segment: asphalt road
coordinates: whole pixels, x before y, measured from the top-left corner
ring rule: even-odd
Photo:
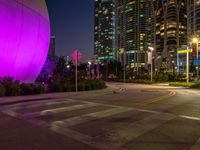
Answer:
[[[98,149],[105,150],[193,150],[200,150],[200,90],[194,90],[183,88],[177,88],[164,85],[142,85],[136,84],[108,83],[109,89],[87,92],[83,92],[63,98],[56,98],[50,99],[9,104],[0,106],[0,150],[89,150]]]

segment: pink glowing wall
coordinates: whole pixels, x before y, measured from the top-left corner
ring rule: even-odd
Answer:
[[[48,13],[46,5],[45,0],[0,0],[0,76],[10,75],[17,79],[18,79],[22,82],[29,83],[34,82],[41,70],[47,57],[50,39],[50,26]]]

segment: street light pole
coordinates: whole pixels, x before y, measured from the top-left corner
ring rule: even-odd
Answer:
[[[124,54],[124,83],[126,80],[126,63],[125,65],[126,61],[126,58],[125,51],[123,52]]]
[[[189,82],[189,49],[187,45],[187,50],[186,63],[186,80],[188,84]]]
[[[198,37],[194,37],[192,40],[192,42],[196,44],[196,62],[197,60],[196,64],[197,74],[197,79],[199,76],[199,70],[198,57],[198,52],[199,48],[198,43],[199,45],[199,41]]]
[[[121,62],[123,60],[123,69],[124,67],[123,74],[123,80],[125,83],[126,79],[126,69],[125,71],[126,67],[126,54],[124,48],[123,48],[119,49],[119,50],[121,57]],[[123,57],[124,57],[122,60],[122,55],[123,53]]]
[[[151,82],[153,82],[153,54],[154,48],[152,47],[148,47],[148,48],[151,52]]]
[[[197,59],[197,78],[199,78],[199,66],[198,59],[199,58],[198,54],[199,56],[198,52],[199,48],[198,43],[198,39],[197,42],[197,55],[196,53],[197,57],[196,55]]]

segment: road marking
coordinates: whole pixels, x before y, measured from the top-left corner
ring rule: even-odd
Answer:
[[[39,111],[28,113],[21,114],[17,113],[21,116],[19,117],[23,119],[28,119],[35,118],[40,116],[44,116],[53,114],[66,112],[69,111],[78,110],[92,107],[100,105],[96,103],[86,103],[84,104],[76,105],[64,107],[60,107],[55,109],[48,109],[41,111]]]
[[[67,136],[71,138],[100,149],[117,149],[128,142],[135,139],[144,134],[173,119],[179,117],[187,119],[200,121],[200,118],[190,116],[178,115],[156,111],[144,109],[132,108],[128,107],[124,107],[113,105],[97,103],[69,99],[69,101],[86,103],[84,104],[78,104],[66,107],[57,108],[53,109],[44,110],[40,112],[39,116],[44,115],[51,113],[56,113],[84,108],[88,107],[86,108],[97,106],[103,106],[112,107],[105,110],[91,113],[66,119],[61,121],[55,121],[51,123],[35,118],[35,116],[31,116],[31,113],[21,114],[14,111],[13,112],[13,108],[6,110],[2,111],[2,112],[14,117],[30,122],[33,124],[44,127],[48,127],[51,130],[57,133]],[[108,132],[104,133],[99,136],[93,137],[68,128],[68,127],[79,124],[87,122],[95,119],[99,119],[112,116],[121,113],[125,112],[133,110],[137,111],[152,113],[152,115],[133,123],[129,123],[129,124]],[[200,143],[200,138],[193,146],[190,150],[198,150]],[[53,105],[53,103],[48,103],[48,105]],[[44,114],[40,113],[43,112]]]
[[[188,116],[180,115],[179,117],[187,119],[200,121],[200,118],[196,117]]]
[[[121,113],[126,112],[132,110],[131,108],[119,107],[118,108],[114,108],[102,111],[100,111],[96,112],[83,115],[75,117],[70,118],[60,121],[56,121],[51,124],[64,127],[67,127],[79,124],[90,121],[96,119],[98,119],[108,117]]]
[[[91,143],[92,139],[94,138],[87,135],[81,133],[70,129],[61,127],[56,125],[52,125],[50,129],[51,130],[62,135],[64,135],[68,137],[72,138],[78,141],[86,144],[91,145]]]
[[[20,104],[13,104],[0,107],[3,109],[14,109],[17,110],[15,109],[25,108],[23,107],[28,108],[33,108],[38,107],[51,105],[62,104],[71,103],[75,102],[74,100],[70,99],[55,99],[51,100],[47,100],[38,102],[40,101],[35,102],[37,101],[24,102]]]
[[[3,113],[13,117],[18,118],[22,115],[21,114],[13,111],[11,110],[2,110],[4,111],[0,111]]]
[[[113,149],[117,149],[121,146],[130,141],[135,139],[143,134],[150,131],[159,126],[175,118],[175,116],[168,114],[163,113],[158,115],[154,115],[136,122],[130,124],[125,127],[119,128],[110,132],[105,133],[100,136],[92,137],[67,128],[59,125],[60,124],[52,124],[51,129],[52,130],[56,132],[74,139],[97,148],[107,150]],[[74,125],[81,122],[76,122]]]
[[[97,106],[100,104],[94,103],[88,103],[84,104],[76,105],[68,107],[64,107],[53,109],[49,109],[41,111],[41,113],[40,113],[42,116],[45,115],[58,113],[62,113],[63,112],[77,110],[86,108],[95,107],[93,106]]]
[[[167,99],[174,96],[176,93],[175,91],[170,91],[169,94],[162,96],[150,99],[144,100],[141,102],[137,103],[137,106],[145,106],[159,101]]]
[[[125,127],[120,128],[107,133],[102,135],[102,137],[100,136],[95,137],[95,141],[97,141],[96,145],[97,145],[98,148],[106,150],[115,149],[117,149],[128,142],[135,139],[144,134],[150,131],[167,122],[175,118],[175,116],[173,115],[162,113],[164,114],[156,114],[136,122],[130,124]],[[109,147],[108,145],[109,143]]]
[[[199,150],[200,148],[200,137],[197,141],[189,150]]]

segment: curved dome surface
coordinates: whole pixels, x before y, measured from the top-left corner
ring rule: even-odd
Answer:
[[[0,28],[0,76],[10,75],[24,83],[30,83],[35,81],[41,70],[45,62],[48,52],[49,45],[50,39],[50,28],[49,17],[46,5],[45,0],[0,0],[0,21],[1,19]]]

